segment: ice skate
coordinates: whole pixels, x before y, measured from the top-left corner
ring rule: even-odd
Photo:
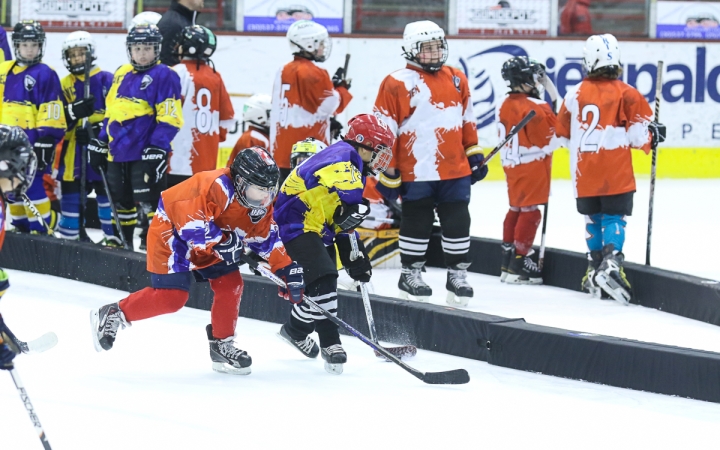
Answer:
[[[614,251],[614,247],[611,243],[603,249],[604,258],[597,271],[595,276],[595,280],[599,287],[617,302],[627,306],[632,298],[632,293],[631,286],[627,280],[623,270],[624,257],[623,253]]]
[[[234,346],[234,336],[221,339],[214,338],[211,323],[206,328],[207,337],[209,342],[210,356],[213,362],[212,369],[217,372],[235,375],[249,375],[251,371],[252,358],[244,351],[239,349]]]
[[[510,262],[508,269],[508,273],[505,282],[508,284],[531,284],[535,285],[542,284],[542,275],[537,263],[532,257],[535,252],[531,249],[527,255],[517,255],[513,249]]]
[[[96,351],[100,352],[104,350],[110,350],[113,346],[117,332],[120,327],[124,328],[131,325],[125,318],[124,314],[120,309],[118,303],[114,303],[103,306],[98,310],[90,311],[90,317],[92,328],[92,333],[93,343]]]
[[[294,340],[287,332],[286,327],[284,324],[278,334],[281,339],[301,352],[301,353],[309,358],[316,358],[320,351],[318,346],[313,339],[308,336],[303,340]]]
[[[325,370],[329,373],[339,375],[343,373],[343,365],[347,360],[347,355],[346,353],[340,344],[335,344],[321,349],[322,358],[325,362]]]
[[[586,273],[581,282],[581,291],[591,294],[592,297],[600,298],[602,290],[595,282],[595,275],[602,261],[602,251],[592,251],[587,253],[588,265]]]
[[[506,243],[501,243],[501,276],[500,278],[501,282],[505,282],[508,273],[508,267],[510,263],[512,253],[514,249],[514,246],[511,242],[510,244]]]
[[[401,270],[401,276],[398,283],[399,291],[399,297],[407,300],[412,296],[416,300],[422,302],[427,302],[432,294],[432,288],[422,280],[421,272],[425,262],[417,262],[409,266],[403,266]]]
[[[448,268],[446,286],[447,292],[446,303],[452,306],[466,307],[474,294],[473,288],[467,281],[467,267],[469,267],[469,263],[460,263],[462,264],[457,264],[455,268]]]

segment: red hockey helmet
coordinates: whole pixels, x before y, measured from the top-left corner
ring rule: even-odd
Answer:
[[[392,149],[395,139],[394,133],[390,129],[385,122],[373,115],[367,114],[361,114],[352,118],[348,123],[348,131],[343,139],[347,141],[352,141],[357,145],[373,152],[370,162],[368,164],[370,170],[375,174],[386,171],[392,159]]]

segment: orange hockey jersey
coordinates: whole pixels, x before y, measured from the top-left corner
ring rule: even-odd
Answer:
[[[241,136],[236,143],[228,159],[226,167],[230,167],[238,153],[244,149],[256,146],[269,150],[269,140],[267,135],[257,128],[250,125],[248,129]]]
[[[580,83],[570,88],[565,97],[559,113],[556,128],[556,134],[570,150],[571,172],[576,197],[588,197],[614,195],[635,191],[636,187],[632,164],[630,148],[638,148],[650,153],[650,134],[648,130],[648,124],[652,117],[652,111],[646,99],[633,87],[621,81],[601,78],[587,78]]]
[[[278,72],[273,87],[270,123],[270,149],[278,166],[285,169],[290,169],[290,154],[293,145],[299,141],[311,137],[330,145],[330,118],[333,114],[342,112],[353,97],[344,87],[334,88],[328,72],[308,59],[296,56],[293,61],[287,64]]]
[[[180,75],[183,100],[183,115],[185,123],[172,142],[173,151],[170,157],[170,174],[188,176],[203,171],[216,169],[219,143],[225,141],[228,129],[234,125],[234,110],[221,76],[210,66],[202,63],[198,66],[195,60],[185,60],[172,68]]]
[[[228,168],[199,173],[162,193],[158,208],[149,228],[147,246],[147,268],[149,272],[160,274],[183,272],[207,267],[223,261],[214,254],[213,247],[226,239],[228,233],[236,232],[242,237],[244,245],[270,263],[271,270],[275,271],[291,263],[279,235],[278,227],[274,221],[272,204],[267,210],[259,209],[251,210],[240,205],[234,198],[235,191]]]
[[[446,66],[436,73],[428,73],[410,63],[406,68],[396,71],[386,77],[381,84],[374,107],[375,114],[389,125],[397,137],[393,149],[393,160],[390,166],[399,169],[403,182],[445,180],[468,176],[472,173],[464,150],[478,143],[475,119],[467,79],[460,70]]]
[[[500,152],[508,186],[509,204],[514,207],[523,207],[543,204],[548,201],[550,187],[551,165],[551,154],[558,146],[558,140],[555,136],[556,117],[547,103],[523,93],[510,93],[501,102],[498,108],[497,121],[499,139],[503,140],[507,135],[532,109],[537,115],[503,147]]]

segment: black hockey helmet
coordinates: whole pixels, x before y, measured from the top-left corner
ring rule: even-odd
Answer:
[[[213,32],[204,26],[198,25],[193,25],[184,28],[180,34],[177,46],[174,53],[179,57],[192,58],[207,61],[215,52],[217,45],[217,41]]]
[[[1,193],[6,197],[10,194],[16,199],[26,192],[32,182],[36,173],[37,161],[35,154],[24,131],[20,127],[5,125],[0,125],[0,178],[8,179],[12,181],[12,191]]]
[[[265,149],[256,146],[241,150],[232,162],[230,170],[235,190],[236,200],[243,206],[249,208],[266,208],[271,205],[278,191],[280,172],[271,155]]]
[[[163,38],[157,26],[152,24],[141,24],[130,29],[126,39],[126,45],[128,57],[135,70],[140,71],[147,70],[156,65],[160,58],[161,44]],[[133,60],[131,52],[131,47],[138,44],[153,45],[155,55],[153,60],[149,63],[145,64],[139,64]]]
[[[518,56],[507,60],[503,65],[501,71],[502,76],[508,86],[512,89],[524,86],[530,87],[534,90],[528,93],[539,98],[539,92],[537,88],[538,81],[545,73],[545,66],[537,61],[524,56]]]
[[[24,20],[16,24],[13,29],[13,33],[12,37],[14,54],[17,60],[21,63],[28,65],[33,65],[41,62],[44,54],[46,40],[46,36],[43,28],[40,23],[34,20]],[[20,42],[37,42],[39,47],[39,53],[33,58],[23,58],[20,52]]]

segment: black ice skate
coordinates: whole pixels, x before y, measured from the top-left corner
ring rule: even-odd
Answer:
[[[595,276],[599,267],[602,262],[602,251],[592,251],[587,253],[586,253],[588,261],[588,267],[586,273],[581,282],[581,291],[591,294],[594,297],[601,297],[601,293],[602,291],[595,281]]]
[[[308,336],[303,340],[296,340],[291,337],[287,332],[285,324],[278,333],[278,335],[281,339],[289,344],[301,352],[301,353],[309,358],[316,358],[320,351],[318,346],[313,339]]]
[[[615,251],[612,243],[603,248],[604,259],[600,265],[595,276],[595,280],[599,287],[611,297],[618,302],[626,306],[628,305],[632,297],[632,293],[631,286],[627,280],[623,270],[624,257],[623,253]]]
[[[212,326],[210,323],[206,328],[207,337],[209,342],[210,356],[213,362],[212,369],[217,372],[235,375],[247,375],[251,373],[252,358],[244,351],[239,349],[234,346],[234,336],[221,339],[214,338],[212,331]]]
[[[461,263],[453,267],[448,268],[446,285],[447,293],[446,301],[449,305],[454,306],[466,307],[474,294],[473,288],[467,281],[467,269],[471,263]]]
[[[537,263],[532,257],[535,252],[531,249],[528,254],[524,256],[515,254],[515,250],[513,249],[510,263],[508,267],[508,273],[505,282],[508,284],[534,284],[532,285],[543,284],[542,275]]]
[[[90,311],[90,317],[92,328],[92,333],[93,343],[96,351],[109,350],[113,347],[117,332],[120,327],[124,328],[131,325],[125,318],[124,314],[120,309],[118,303],[114,303],[103,306],[98,310]]]
[[[321,349],[322,358],[325,362],[325,370],[329,373],[339,375],[343,373],[343,364],[347,362],[347,355],[346,353],[340,344],[335,344]]]
[[[401,272],[401,276],[398,283],[399,291],[399,297],[403,299],[409,299],[409,296],[413,296],[416,301],[427,302],[432,294],[432,288],[422,280],[421,272],[425,262],[417,262],[409,266],[402,266]]]
[[[502,243],[501,246],[501,279],[500,277],[501,282],[505,282],[506,280],[509,265],[511,260],[511,256],[515,246],[511,243]]]

